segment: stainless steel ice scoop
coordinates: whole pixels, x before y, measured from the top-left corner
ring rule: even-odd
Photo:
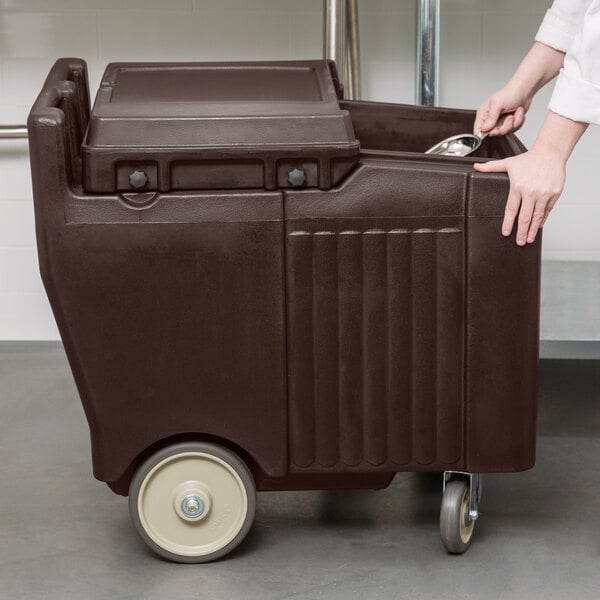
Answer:
[[[486,133],[479,132],[460,134],[449,137],[433,146],[424,153],[431,154],[463,157],[469,155],[480,147],[484,139],[488,136],[490,132]],[[506,117],[515,113],[506,113],[498,121],[494,129],[499,129],[503,124]]]
[[[463,157],[470,154],[479,148],[482,142],[489,134],[477,132],[473,134],[460,134],[452,136],[434,145],[424,153],[431,154]]]

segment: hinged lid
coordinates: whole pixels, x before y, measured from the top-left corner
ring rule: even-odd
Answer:
[[[348,112],[339,109],[336,65],[327,61],[301,61],[296,62],[216,63],[117,63],[107,66],[96,98],[82,150],[84,165],[84,188],[96,192],[201,189],[255,188],[271,189],[300,185],[327,189],[344,177],[357,161],[359,148]]]

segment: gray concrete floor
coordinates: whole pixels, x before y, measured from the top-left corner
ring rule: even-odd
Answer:
[[[179,565],[161,561],[147,550],[129,524],[126,501],[92,478],[87,427],[61,345],[52,343],[0,343],[0,598],[11,600],[26,599],[161,599],[354,599],[554,599],[595,600],[600,597],[600,361],[542,361],[537,466],[527,474],[486,476],[482,512],[470,551],[461,557],[446,555],[438,539],[439,478],[410,474],[398,475],[388,490],[338,493],[312,492],[262,493],[255,525],[245,542],[227,559],[208,565]]]

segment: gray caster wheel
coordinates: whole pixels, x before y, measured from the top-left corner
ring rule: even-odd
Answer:
[[[443,495],[440,516],[440,532],[443,545],[449,553],[456,554],[464,553],[470,546],[475,523],[469,516],[469,484],[465,479],[457,478],[448,480]]]
[[[160,450],[139,467],[132,480],[129,492],[129,506],[132,523],[143,541],[157,554],[172,561],[183,563],[201,563],[216,560],[233,550],[244,538],[250,529],[255,515],[256,495],[253,478],[243,461],[232,452],[215,444],[198,442],[176,444]]]

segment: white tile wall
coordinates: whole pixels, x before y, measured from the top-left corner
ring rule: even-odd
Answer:
[[[31,203],[31,186],[28,157],[27,144],[26,140],[2,140],[0,144],[0,201],[11,200],[18,200]],[[18,122],[23,123],[26,116],[26,109],[20,115],[24,118]],[[2,118],[2,123],[10,123],[13,121],[4,121],[4,115],[0,111],[0,118]],[[16,117],[19,111],[11,111]],[[0,247],[4,241],[0,238]]]
[[[0,55],[4,58],[46,58],[50,55],[72,55],[77,56],[86,54],[95,49],[97,35],[96,14],[82,11],[60,12],[31,12],[3,11],[0,20]]]
[[[0,250],[24,247],[31,249],[35,247],[35,227],[33,206],[31,202],[20,200],[3,200],[0,208],[1,212],[0,227],[0,239],[2,243]],[[37,276],[36,270],[31,268],[31,264],[26,264],[26,268],[30,273],[33,272]],[[4,286],[5,282],[0,279],[0,286]],[[0,265],[3,269],[8,265]]]
[[[322,26],[322,10],[316,10],[301,12],[294,11],[289,13],[290,27],[290,39],[289,52],[290,57],[296,57],[301,56],[307,59],[318,59],[322,57],[322,47],[323,43]]]
[[[320,58],[322,43],[321,20],[322,0],[0,0],[0,124],[22,123],[53,61],[60,56],[80,56],[89,62],[91,89],[95,89],[106,63],[113,60],[212,60]],[[512,73],[528,47],[550,0],[442,0],[441,47],[441,104],[474,108]],[[35,253],[34,225],[26,141],[22,141],[0,142],[0,339],[56,339],[58,334],[39,279]],[[412,102],[414,91],[414,0],[359,0],[361,31],[364,95],[367,99]],[[600,128],[591,128],[576,150],[571,161],[566,189],[544,232],[544,254],[546,258],[600,260],[600,201],[593,177],[600,163]],[[520,137],[530,145],[544,117],[551,87],[539,93]]]
[[[44,293],[31,293],[20,291],[0,293],[0,331],[4,340],[55,340],[59,339],[58,331],[46,297]]]
[[[137,9],[170,11],[175,10],[192,10],[193,0],[75,0],[0,0],[0,7],[6,10],[25,11],[29,12],[44,11],[75,11],[79,10],[86,11],[102,9],[117,9],[122,10]],[[225,5],[227,0],[222,0]]]
[[[0,293],[6,293],[16,291],[27,293],[41,293],[43,289],[40,279],[35,270],[30,269],[30,265],[36,264],[36,252],[34,246],[15,245],[0,247]]]

